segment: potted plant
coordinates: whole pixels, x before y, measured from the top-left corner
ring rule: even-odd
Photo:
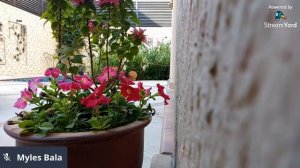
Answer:
[[[28,87],[21,91],[21,96],[17,101],[14,106],[20,109],[25,108],[28,103],[35,105],[30,112],[23,111],[19,113],[4,126],[6,133],[16,139],[16,146],[66,146],[68,150],[68,167],[73,168],[88,167],[121,168],[140,168],[142,164],[143,150],[144,127],[148,125],[155,111],[147,101],[158,96],[164,97],[165,105],[170,98],[164,92],[163,86],[157,84],[158,93],[151,93],[151,88],[144,88],[141,82],[135,83],[126,77],[122,69],[126,63],[131,61],[138,52],[138,48],[146,40],[143,29],[135,28],[129,32],[130,26],[139,22],[133,10],[133,2],[129,0],[103,0],[99,1],[87,0],[48,0],[47,8],[42,17],[50,21],[54,36],[58,43],[57,55],[58,61],[57,67],[48,68],[44,74],[50,78],[50,84],[42,83],[40,78],[34,78],[28,82]],[[97,57],[106,66],[100,74],[95,74],[96,65],[93,60]],[[110,55],[117,55],[119,59],[119,67],[109,67],[109,59]],[[83,63],[84,56],[90,59],[90,70]]]

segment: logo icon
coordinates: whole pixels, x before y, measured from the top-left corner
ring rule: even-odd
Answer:
[[[11,161],[9,156],[8,153],[4,153],[3,156],[4,156],[4,160],[7,161]]]
[[[275,19],[276,21],[280,21],[280,19],[287,19],[287,18],[283,13],[282,11],[276,11],[275,15]]]

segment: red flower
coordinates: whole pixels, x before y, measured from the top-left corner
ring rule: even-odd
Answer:
[[[74,80],[79,83],[80,87],[84,90],[86,90],[90,88],[93,84],[93,82],[90,78],[85,75],[80,76],[76,75],[75,77],[74,75]]]
[[[99,6],[112,5],[118,6],[120,2],[120,0],[96,0],[95,3],[96,6]]]
[[[57,68],[48,68],[45,72],[45,74],[43,75],[47,76],[51,76],[55,78],[58,78],[61,73],[61,71]]]
[[[138,88],[134,88],[126,84],[122,83],[121,86],[121,92],[122,96],[126,98],[126,100],[131,101],[137,101],[141,100],[140,90]]]
[[[121,71],[120,70],[119,77],[119,81],[120,79],[122,83],[129,85],[134,85],[135,83],[131,80],[125,76],[125,72]]]
[[[88,27],[91,32],[93,32],[95,30],[95,26],[93,21],[90,20],[88,23]]]
[[[144,89],[143,84],[144,83],[140,82],[138,84],[138,90],[139,88],[140,92],[143,92],[141,93],[145,95],[145,97],[146,97],[150,95],[150,91],[152,88],[151,87],[147,89]]]
[[[109,104],[111,102],[111,98],[105,97],[107,96],[101,95],[103,96],[100,96],[98,100],[99,102],[99,104]]]
[[[68,82],[62,82],[58,84],[58,87],[64,91],[66,91],[70,90],[70,83]]]
[[[117,74],[116,70],[112,67],[105,67],[102,72],[101,75],[98,76],[97,79],[100,83],[104,83],[108,81],[108,74],[109,72],[109,77],[111,78],[117,75]]]
[[[98,101],[96,96],[94,95],[96,94],[90,94],[90,95],[80,100],[80,103],[84,105],[88,108],[92,108],[98,105]]]
[[[70,86],[70,90],[75,90],[75,91],[80,89],[80,84],[77,82],[71,82]]]
[[[94,90],[94,93],[93,93],[86,97],[80,100],[81,104],[85,105],[88,108],[93,108],[101,104],[109,104],[111,100],[111,99],[103,95],[103,92],[106,86],[106,83],[103,84],[99,87]]]
[[[62,82],[58,84],[58,87],[64,91],[75,90],[75,91],[80,89],[80,84],[77,82]]]
[[[135,28],[134,28],[132,32],[133,32],[133,38],[137,40],[141,40],[139,41],[146,43],[147,42],[146,35],[144,35],[145,29],[144,30],[140,28],[139,29]]]
[[[164,104],[167,105],[168,104],[167,100],[170,100],[170,97],[164,93],[164,87],[159,84],[157,84],[158,92],[160,96],[164,98]]]
[[[125,76],[120,76],[120,79],[123,84],[130,85],[134,85],[135,83],[128,78],[124,75]]]
[[[94,91],[94,94],[99,95],[97,96],[101,96],[102,95],[104,90],[106,87],[106,83],[104,83],[99,86],[101,87],[97,87]]]
[[[84,1],[85,0],[72,0],[72,3],[77,6],[81,4],[82,3],[83,5]]]

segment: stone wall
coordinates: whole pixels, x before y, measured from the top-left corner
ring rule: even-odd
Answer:
[[[177,66],[176,83],[177,91],[176,151],[175,164],[177,168],[298,168],[300,155],[300,28],[290,29],[281,28],[273,29],[264,29],[264,22],[275,23],[274,16],[275,10],[267,9],[269,5],[294,5],[294,10],[283,10],[289,23],[300,22],[300,0],[294,0],[279,1],[278,0],[181,0],[176,2],[177,17],[176,58]]]
[[[0,52],[0,76],[25,76],[38,75],[43,74],[46,68],[54,65],[52,57],[55,52],[56,44],[55,40],[52,37],[51,29],[49,23],[45,24],[45,20],[41,19],[37,16],[24,11],[14,7],[0,1],[0,29],[1,27],[0,34]]]

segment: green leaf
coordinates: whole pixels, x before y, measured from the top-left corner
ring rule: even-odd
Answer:
[[[70,129],[74,127],[76,122],[77,121],[79,116],[80,116],[80,113],[77,113],[75,118],[72,120],[70,124],[65,127],[65,128],[69,128]]]
[[[75,55],[73,59],[71,60],[73,63],[77,63],[82,64],[82,58],[86,56],[83,55]]]
[[[79,68],[80,67],[74,66],[69,68],[70,73],[74,74],[78,74]]]
[[[62,50],[63,53],[67,55],[72,55],[74,52],[74,48],[72,47],[64,47]]]
[[[149,110],[147,111],[152,111],[152,107],[150,103],[149,102],[147,109]]]
[[[50,13],[46,10],[42,15],[41,18],[47,19],[47,18],[49,14]]]
[[[131,53],[126,53],[125,56],[130,62],[134,57],[135,56]]]
[[[118,49],[117,52],[118,55],[123,55],[125,52],[126,51],[122,49]]]
[[[129,22],[125,21],[126,22],[122,22],[123,27],[127,32],[128,30],[131,26]]]
[[[140,21],[136,15],[136,13],[134,12],[130,12],[131,15],[130,18],[135,24],[140,25]]]
[[[101,125],[97,118],[96,117],[92,117],[89,121],[89,122],[91,125],[93,129],[100,129],[101,128],[100,124]]]
[[[98,130],[104,129],[109,127],[109,120],[110,122],[109,118],[105,117],[100,118],[94,117],[92,117],[89,121],[89,122],[91,125],[93,129]]]
[[[89,28],[87,26],[83,26],[81,29],[82,34],[85,36],[87,36],[89,33]]]
[[[119,37],[121,33],[120,30],[114,30],[113,32],[112,30],[112,35],[114,38]]]
[[[19,123],[19,125],[20,128],[29,128],[34,127],[34,123],[35,125],[34,121],[30,120],[25,120]]]
[[[139,50],[137,46],[133,46],[133,48],[132,46],[130,50],[131,54],[136,55],[138,54]]]
[[[44,122],[39,126],[38,127],[39,129],[45,132],[46,132],[53,129],[54,127],[52,123],[48,122]]]
[[[119,46],[119,44],[117,43],[112,43],[111,48],[112,50],[116,50]]]
[[[61,63],[56,66],[64,73],[68,72],[67,71],[67,65],[62,63]]]
[[[51,25],[52,30],[56,30],[58,28],[59,24],[59,22],[52,22]]]

